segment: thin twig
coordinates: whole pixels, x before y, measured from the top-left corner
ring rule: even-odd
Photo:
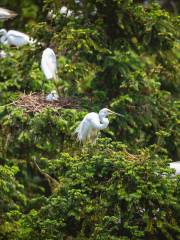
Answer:
[[[53,188],[57,188],[60,184],[59,182],[48,174],[46,173],[40,168],[35,159],[34,160],[34,164],[36,168],[40,173],[42,175],[46,178],[50,186],[52,191],[55,189]]]

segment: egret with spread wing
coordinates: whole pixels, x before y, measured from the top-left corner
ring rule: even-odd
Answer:
[[[87,142],[96,143],[97,138],[98,136],[98,132],[108,127],[109,123],[109,121],[107,117],[108,115],[113,114],[124,117],[123,116],[123,115],[116,113],[112,111],[107,108],[103,108],[103,109],[99,111],[99,113],[92,112],[87,114],[76,129],[75,132],[77,134],[77,138],[80,142],[85,143]]]
[[[28,44],[31,44],[35,42],[27,35],[21,32],[15,30],[11,30],[7,31],[5,29],[1,29],[0,32],[0,42],[3,44],[10,45],[18,47]]]
[[[13,11],[3,8],[0,8],[0,20],[2,21],[10,19],[15,17],[16,16],[18,15]]]

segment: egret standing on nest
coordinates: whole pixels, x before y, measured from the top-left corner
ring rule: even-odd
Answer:
[[[28,44],[33,44],[34,42],[29,36],[21,32],[13,30],[6,31],[5,29],[1,29],[0,32],[0,41],[2,44],[15,46],[18,47]]]
[[[0,20],[2,21],[10,19],[15,17],[16,16],[18,15],[13,11],[3,8],[0,8]]]
[[[113,114],[123,117],[125,117],[124,116],[118,113],[116,113],[112,111],[107,108],[103,108],[103,109],[99,111],[99,113],[92,112],[87,114],[76,129],[75,132],[76,134],[77,132],[77,138],[80,142],[84,143],[89,142],[93,144],[97,142],[96,141],[98,136],[98,131],[102,130],[108,127],[109,123],[109,121],[107,117],[108,115]]]

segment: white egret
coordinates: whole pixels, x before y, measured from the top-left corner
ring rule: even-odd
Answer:
[[[6,31],[5,29],[1,29],[0,32],[0,37],[1,35],[0,42],[3,44],[12,45],[17,47],[22,46],[27,44],[31,44],[35,42],[27,35],[21,32],[13,30]]]
[[[175,175],[176,175],[180,174],[180,161],[176,161],[178,162],[174,162],[170,163],[170,168],[175,169],[176,170]]]
[[[72,15],[73,11],[68,9],[66,6],[62,6],[59,11],[60,13],[61,14],[65,16],[70,17]]]
[[[51,80],[50,79],[54,80],[54,84],[57,90],[59,97],[60,95],[60,93],[57,84],[57,65],[56,56],[54,52],[51,48],[46,48],[43,52],[41,60],[41,68],[47,80]],[[44,82],[43,83],[44,85]]]
[[[77,135],[78,142],[79,141],[83,143],[90,142],[94,144],[95,143],[98,136],[98,132],[108,127],[109,123],[109,121],[107,117],[108,115],[113,114],[124,117],[123,116],[123,115],[116,113],[106,108],[103,108],[103,109],[99,111],[99,113],[92,112],[87,114],[76,129],[75,132]]]
[[[14,16],[17,16],[17,14],[13,11],[3,8],[0,8],[0,20],[3,20],[1,21],[6,20],[16,17]]]
[[[48,79],[56,79],[57,66],[56,57],[55,53],[54,52],[51,48],[46,48],[43,52],[41,60],[41,68],[46,78],[46,79],[50,80]]]
[[[52,91],[51,92],[51,93],[46,96],[46,101],[51,101],[49,102],[57,101],[59,97],[58,96],[57,92],[54,90]]]

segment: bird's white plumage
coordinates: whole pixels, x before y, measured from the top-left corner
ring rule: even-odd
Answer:
[[[76,132],[78,136],[78,140],[81,142],[92,141],[94,143],[97,137],[98,129],[97,130],[96,125],[97,127],[101,124],[100,122],[99,115],[96,113],[92,112],[92,113],[87,114],[80,124],[76,130]]]
[[[49,102],[57,101],[59,97],[58,96],[57,92],[54,90],[52,91],[51,92],[51,93],[46,96],[46,101],[51,101]]]
[[[180,174],[180,161],[176,161],[178,162],[174,162],[170,163],[170,168],[177,170],[176,171],[175,175],[176,175]]]
[[[46,48],[43,52],[41,60],[41,68],[46,78],[47,79],[51,79],[55,78],[57,70],[57,67],[56,56],[54,52],[51,48]]]
[[[4,8],[0,8],[0,20],[6,20],[14,17],[18,15],[14,12],[10,10]]]
[[[27,44],[32,44],[34,42],[28,35],[21,32],[15,30],[11,30],[7,31],[5,29],[1,29],[0,32],[1,40],[0,38],[1,43],[5,44],[19,47]]]
[[[106,116],[113,113],[115,113],[106,108],[104,108],[98,113],[92,112],[87,114],[76,129],[75,132],[77,134],[77,138],[80,142],[84,143],[88,142],[95,143],[98,136],[98,132],[108,127],[109,123],[108,117]]]
[[[59,11],[60,13],[61,14],[65,16],[70,17],[72,14],[72,10],[68,9],[66,6],[62,6]]]
[[[124,117],[123,115],[116,113],[106,108],[104,108],[100,110],[99,113],[92,112],[87,114],[76,129],[75,132],[77,134],[77,138],[80,142],[84,143],[88,142],[95,143],[98,136],[98,132],[108,127],[109,123],[109,121],[107,117],[108,115],[113,114]]]

